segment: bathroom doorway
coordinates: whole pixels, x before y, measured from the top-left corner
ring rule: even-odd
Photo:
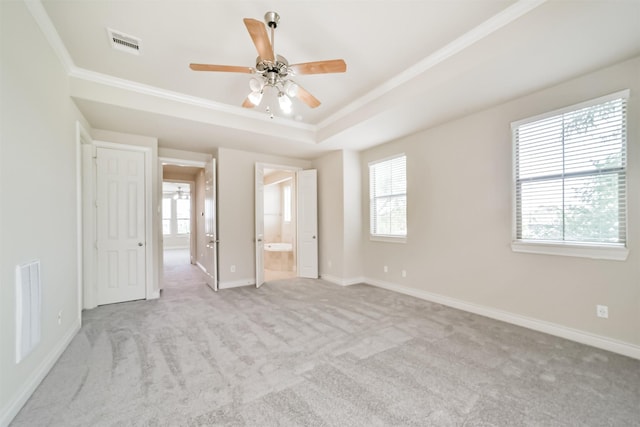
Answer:
[[[264,243],[263,247],[264,271],[264,278],[266,282],[296,277],[297,253],[297,230],[296,171],[294,170],[264,167]]]

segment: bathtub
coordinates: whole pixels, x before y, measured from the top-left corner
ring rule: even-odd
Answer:
[[[275,243],[265,243],[264,248],[265,251],[276,252],[292,252],[293,248],[293,247],[292,243],[277,242]]]

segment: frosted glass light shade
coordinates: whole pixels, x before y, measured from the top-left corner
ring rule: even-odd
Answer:
[[[258,106],[262,100],[263,94],[261,91],[253,91],[248,95],[248,99],[253,105]]]
[[[254,77],[250,79],[249,83],[250,89],[254,92],[261,92],[264,86],[264,81],[261,80]]]
[[[291,111],[292,106],[292,102],[288,96],[285,93],[281,92],[278,95],[278,100],[280,108],[286,113],[290,113]]]
[[[290,97],[294,97],[297,95],[299,86],[295,83],[293,81],[287,80],[284,85],[284,92]]]

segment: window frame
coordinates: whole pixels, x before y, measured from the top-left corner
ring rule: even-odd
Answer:
[[[407,158],[406,154],[403,152],[391,156],[375,160],[368,163],[369,196],[369,238],[371,241],[375,241],[395,243],[406,243],[408,234],[408,201]],[[390,234],[374,234],[373,231],[374,227],[372,222],[373,218],[372,213],[373,208],[372,203],[374,199],[372,192],[371,179],[372,167],[378,164],[394,160],[403,157],[405,160],[404,170],[405,168],[405,191],[403,194],[405,198],[405,219],[404,217],[406,233],[404,235]],[[396,194],[392,194],[393,197],[401,195],[400,193]]]
[[[283,214],[283,222],[286,224],[290,224],[292,221],[292,212],[293,208],[292,201],[292,186],[291,182],[286,182],[282,187],[282,192]]]
[[[513,252],[580,257],[598,259],[623,261],[627,259],[629,251],[626,243],[599,243],[568,241],[542,241],[523,239],[519,239],[517,235],[518,214],[517,209],[517,153],[516,130],[519,126],[529,123],[568,113],[585,108],[594,106],[618,99],[623,98],[628,101],[631,91],[627,89],[531,117],[516,121],[511,123],[512,154],[512,229],[511,248]],[[628,196],[631,192],[625,191],[626,202],[624,206],[626,220],[624,225],[625,236],[628,236]],[[626,117],[626,138],[627,143],[625,146],[626,156],[628,160],[628,111]],[[628,186],[628,162],[625,166],[626,181]]]
[[[165,218],[164,206],[161,206],[162,226],[161,224],[163,238],[178,238],[191,235],[193,220],[191,216],[188,218],[178,218],[177,213],[177,200],[173,198],[173,193],[163,193],[162,201],[169,200],[170,208],[170,218]],[[189,227],[189,233],[178,233],[179,228],[178,223],[179,220],[188,221]],[[169,220],[169,225],[170,233],[165,234],[163,225],[165,220]],[[190,214],[193,214],[193,209],[192,198],[182,200],[187,200],[190,206]]]

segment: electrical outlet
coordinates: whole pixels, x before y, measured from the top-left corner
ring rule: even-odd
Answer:
[[[235,265],[231,265],[230,267],[230,271],[231,273],[235,273],[236,271],[236,267]]]
[[[598,317],[603,318],[608,318],[608,306],[604,305],[597,305],[596,308],[596,313]]]
[[[401,273],[402,277],[405,278],[407,277],[407,273],[406,270],[402,270]]]
[[[383,268],[383,270],[386,274],[388,271],[388,266],[385,265]]]
[[[62,315],[63,311],[61,309],[58,313],[57,317],[57,321],[58,325],[61,325],[62,321]]]

